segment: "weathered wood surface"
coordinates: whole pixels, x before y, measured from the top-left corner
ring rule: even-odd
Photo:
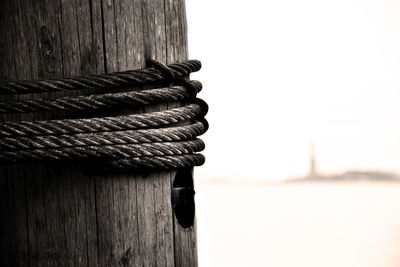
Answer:
[[[50,163],[0,166],[0,266],[197,266],[196,227],[183,229],[175,219],[172,211],[170,195],[172,183],[177,171],[95,176],[85,175],[75,163]],[[59,1],[47,0],[34,1],[28,0],[2,0],[0,4],[0,80],[13,80],[62,77],[117,71],[144,67],[146,58],[151,57],[166,63],[187,60],[186,18],[184,0],[63,0]],[[1,120],[35,120],[55,118],[58,114],[28,113],[30,114],[2,116]],[[145,108],[142,113],[165,108],[167,104]],[[58,97],[72,93],[59,92],[44,96]],[[33,98],[39,95],[20,96]]]

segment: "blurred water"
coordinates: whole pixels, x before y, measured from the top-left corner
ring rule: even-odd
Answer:
[[[198,231],[199,265],[204,267],[221,266],[321,267],[400,267],[400,183],[341,183],[335,184],[313,183],[279,184],[274,185],[250,184],[216,184],[203,182],[196,184],[196,202]]]

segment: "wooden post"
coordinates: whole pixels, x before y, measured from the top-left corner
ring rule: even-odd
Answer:
[[[0,167],[0,253],[0,266],[197,266],[196,225],[183,229],[177,221],[171,206],[171,186],[178,171],[138,172],[124,175],[88,176],[74,163],[14,164]],[[184,0],[38,0],[2,0],[0,4],[0,80],[18,80],[65,77],[143,68],[148,57],[167,63],[187,60],[187,32]],[[10,121],[52,119],[56,114],[31,113],[15,115],[3,115],[0,119]],[[147,112],[169,107],[165,105],[151,106],[142,111]],[[72,93],[48,93],[46,97],[61,97]],[[37,94],[18,97],[36,98]],[[170,108],[180,104],[175,102]]]

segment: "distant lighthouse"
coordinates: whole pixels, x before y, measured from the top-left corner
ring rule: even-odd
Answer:
[[[310,163],[309,178],[316,178],[318,175],[316,169],[315,151],[315,147],[314,142],[311,142],[310,145]]]

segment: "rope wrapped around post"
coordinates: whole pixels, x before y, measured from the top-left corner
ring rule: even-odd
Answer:
[[[186,80],[190,73],[200,70],[201,62],[194,60],[166,65],[158,61],[148,60],[150,68],[113,73],[53,80],[11,81],[0,83],[0,95],[40,94],[44,92],[67,91],[84,89],[90,93],[88,95],[68,96],[60,98],[43,98],[0,101],[0,114],[14,114],[34,112],[62,112],[64,118],[39,121],[31,121],[5,122],[0,125],[0,163],[24,162],[56,160],[83,160],[89,162],[100,162],[104,170],[126,170],[140,168],[165,169],[199,166],[205,162],[204,156],[198,153],[204,149],[204,142],[196,137],[208,131],[208,124],[204,117],[208,110],[207,104],[195,96],[203,89],[200,82]],[[148,113],[115,115],[115,111],[154,104],[176,102],[177,100],[185,104],[181,107]],[[158,88],[137,90],[129,90],[130,86],[155,83]],[[89,117],[79,115],[102,111],[100,117]]]

